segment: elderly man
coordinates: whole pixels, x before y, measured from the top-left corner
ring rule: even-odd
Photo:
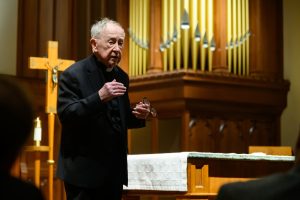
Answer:
[[[97,200],[101,199],[110,200],[120,200],[122,195],[123,185],[127,185],[127,128],[137,128],[145,126],[145,120],[150,112],[149,105],[140,102],[131,110],[128,94],[129,82],[128,76],[118,65],[121,59],[125,36],[124,29],[115,21],[105,18],[93,25],[91,29],[91,37],[90,41],[93,54],[86,58],[77,62],[71,66],[61,74],[59,82],[58,101],[57,106],[58,114],[62,127],[60,154],[58,166],[58,175],[64,182],[68,200]]]

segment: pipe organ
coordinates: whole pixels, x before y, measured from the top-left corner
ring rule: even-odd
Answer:
[[[170,72],[176,70],[189,70],[207,72],[214,72],[213,59],[220,59],[213,52],[221,50],[226,51],[226,72],[240,76],[249,75],[249,38],[250,34],[249,27],[249,0],[227,0],[225,5],[226,17],[225,21],[227,30],[223,30],[221,34],[214,33],[214,27],[218,26],[214,17],[214,7],[220,5],[214,0],[161,0],[161,25],[160,29],[161,39],[159,49],[161,53],[162,64],[161,69],[162,72]],[[147,69],[149,58],[149,33],[150,16],[150,0],[130,0],[129,26],[128,30],[130,38],[129,41],[129,76],[139,76],[147,73]],[[220,37],[226,39],[226,46],[221,46],[218,42]]]
[[[249,75],[249,38],[250,34],[249,25],[249,0],[227,0],[227,43],[226,47],[227,51],[227,61],[228,71],[231,73],[241,75]]]
[[[282,12],[282,0],[150,0],[148,5],[150,12],[149,22],[151,33],[150,47],[147,53],[149,60],[146,70],[141,74],[131,74],[130,81],[130,99],[132,104],[140,102],[141,97],[147,97],[156,109],[158,114],[149,124],[151,131],[151,139],[141,144],[141,137],[136,134],[130,134],[131,147],[130,152],[136,154],[142,152],[159,153],[174,151],[224,152],[247,153],[249,145],[266,146],[279,146],[281,142],[280,123],[281,115],[287,104],[287,94],[289,90],[289,82],[283,79],[283,35]],[[137,54],[133,50],[134,55],[131,61],[138,60]],[[135,13],[130,12],[130,19],[138,17]],[[130,24],[129,27],[144,26],[144,24]],[[253,34],[250,41],[250,29]],[[170,129],[165,128],[166,121]],[[144,136],[148,137],[148,130]],[[129,68],[135,66],[129,64]]]
[[[129,36],[129,75],[134,76],[146,74],[147,65],[147,61],[149,57],[148,51],[149,47],[149,0],[130,0],[129,7],[130,11],[129,22],[130,27],[128,28]]]

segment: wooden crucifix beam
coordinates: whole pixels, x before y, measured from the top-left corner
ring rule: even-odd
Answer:
[[[67,68],[72,64],[75,62],[71,60],[58,59],[58,42],[56,41],[48,41],[48,58],[32,57],[29,58],[29,68],[32,69],[47,70],[47,74],[46,95],[46,113],[56,113],[57,88],[58,76],[58,71],[63,71]]]

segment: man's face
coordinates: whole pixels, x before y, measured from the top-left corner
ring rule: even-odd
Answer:
[[[97,57],[100,61],[106,65],[106,67],[111,68],[115,66],[120,62],[122,54],[122,49],[124,44],[125,34],[124,30],[120,27],[114,24],[110,23],[108,23],[104,29],[102,31],[100,36],[96,38],[93,38],[90,40],[93,52]]]

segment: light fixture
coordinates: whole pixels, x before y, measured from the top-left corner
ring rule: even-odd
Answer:
[[[203,45],[202,43],[203,47],[204,48],[208,48],[208,42],[206,34],[206,33],[205,31],[203,38]]]
[[[215,51],[216,47],[216,43],[215,42],[214,37],[213,35],[210,43],[210,49],[211,51]]]
[[[198,42],[201,40],[201,35],[198,24],[196,25],[195,34],[195,41]]]
[[[184,10],[182,18],[181,27],[181,29],[189,29],[190,25],[189,24],[189,16],[186,10]]]

